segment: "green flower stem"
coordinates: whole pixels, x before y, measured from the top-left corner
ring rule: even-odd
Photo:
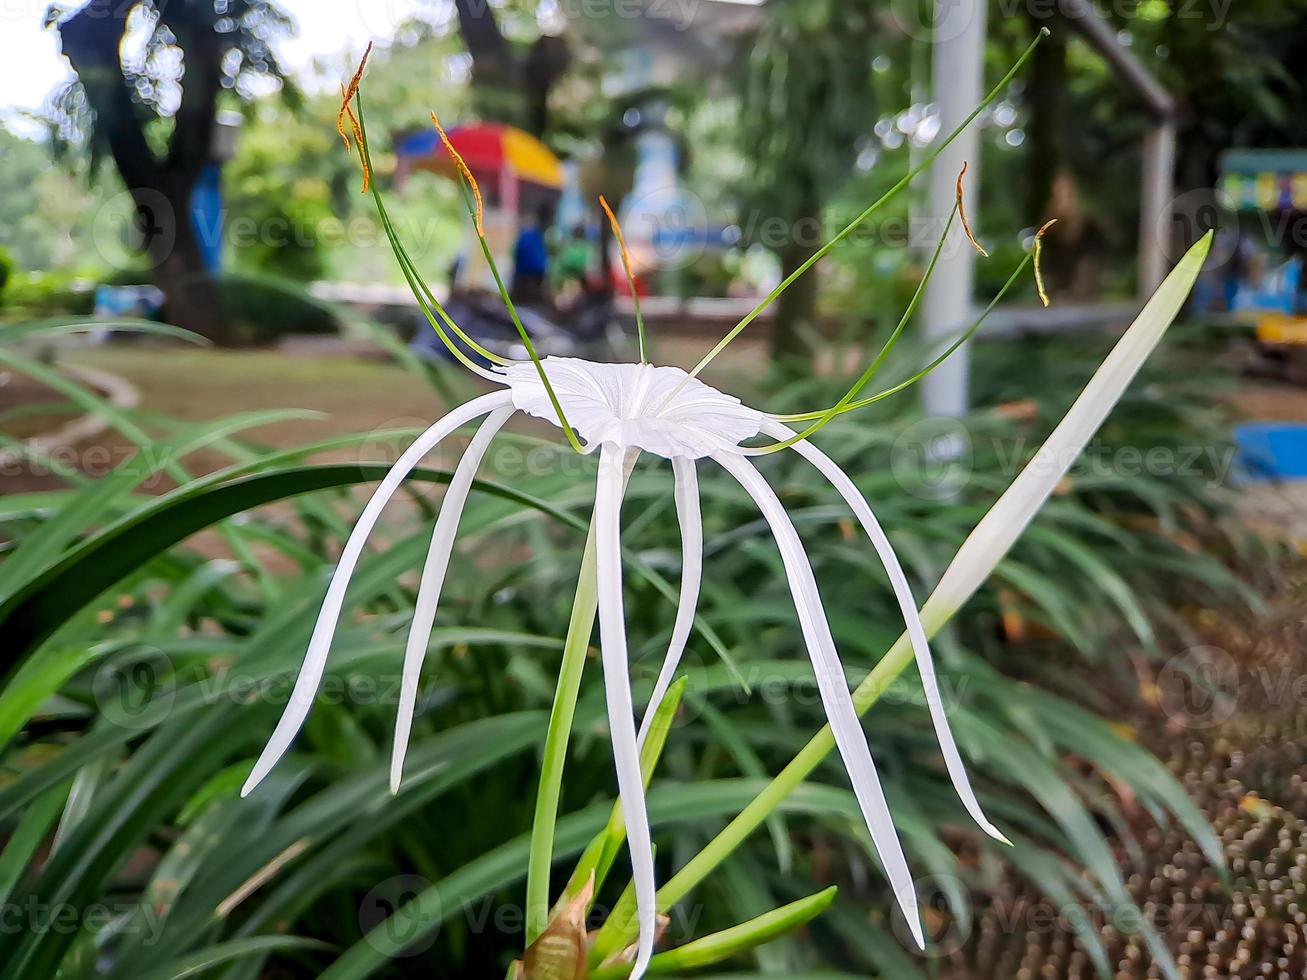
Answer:
[[[580,858],[564,891],[563,900],[567,899],[578,893],[593,876],[595,891],[601,888],[626,837],[625,823],[620,800],[614,803],[608,824],[592,841]],[[655,713],[646,741],[641,749],[640,758],[644,784],[647,790],[670,732],[675,715],[687,685],[687,678],[682,676],[669,687],[661,703],[654,709]]]
[[[553,855],[553,841],[565,763],[580,684],[597,610],[596,551],[594,525],[592,520],[585,548],[544,745],[544,752],[531,835],[527,876],[526,939],[529,946],[543,932],[547,924],[550,905],[549,887]]]

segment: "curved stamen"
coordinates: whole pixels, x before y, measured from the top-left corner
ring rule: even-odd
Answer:
[[[721,452],[712,457],[735,478],[757,504],[778,545],[826,714],[876,849],[898,903],[917,945],[924,949],[924,938],[911,873],[892,821],[890,811],[838,657],[811,566],[797,532],[776,495],[752,463],[740,455]]]
[[[656,889],[654,863],[637,742],[628,666],[622,591],[622,565],[620,535],[620,507],[624,489],[623,450],[612,444],[604,444],[601,452],[595,506],[596,550],[600,642],[608,715],[620,799],[624,815],[639,924],[638,954],[630,976],[635,980],[642,976],[652,955],[656,934]]]
[[[515,410],[510,406],[492,411],[469,444],[452,477],[440,508],[423,572],[407,639],[390,774],[391,794],[398,793],[415,707],[421,671],[460,519],[475,475],[493,438]]]
[[[908,388],[932,372],[975,335],[991,313],[1006,296],[1024,271],[1033,262],[1033,254],[1027,254],[1018,265],[995,296],[971,325],[937,356],[922,369],[903,381],[868,397],[820,411],[796,414],[774,415],[769,417],[786,422],[825,420],[829,417],[858,410],[885,399]],[[787,447],[774,445],[747,452],[751,455],[765,454]],[[805,430],[805,435],[812,430]]]
[[[694,461],[683,457],[673,457],[672,462],[675,478],[675,498],[682,545],[682,568],[679,601],[668,650],[643,718],[637,741],[639,746],[643,746],[650,724],[672,681],[685,648],[695,615],[701,583],[703,537],[697,475]]]
[[[511,405],[511,395],[505,391],[497,391],[477,398],[455,409],[430,427],[402,454],[369,500],[347,540],[331,580],[311,636],[299,676],[280,720],[242,789],[241,795],[246,796],[259,784],[289,747],[308,714],[324,671],[331,642],[343,605],[347,586],[367,540],[383,509],[408,475],[436,445],[463,425],[492,411]]]
[[[752,447],[743,451],[745,455],[766,455],[789,447],[802,438],[809,438],[827,424],[865,388],[880,370],[921,304],[945,245],[948,241],[954,218],[960,214],[960,197],[951,212],[929,262],[907,306],[895,327],[869,366],[834,407],[828,410],[803,431],[779,443],[763,447]]]
[[[866,500],[846,473],[822,451],[808,442],[800,440],[792,447],[821,472],[850,507],[870,539],[885,569],[903,616],[921,678],[931,718],[953,786],[970,815],[986,834],[1005,843],[1011,843],[986,817],[973,790],[964,764],[951,731],[945,707],[941,697],[925,631],[907,578],[888,538]],[[785,439],[794,433],[787,426],[771,421],[764,424],[764,431],[775,438]]]
[[[617,243],[624,268],[632,301],[637,328],[640,362],[648,364],[646,335],[640,300],[630,254],[619,222],[605,198],[602,194],[598,198],[601,207],[608,219]]]
[[[502,365],[510,362],[480,345],[454,322],[422,279],[414,262],[403,245],[391,220],[378,187],[374,181],[369,187],[384,231],[394,255],[421,311],[448,351],[466,368],[486,380],[502,383],[502,379],[479,365],[451,340],[436,318],[437,314],[447,328],[474,351],[495,365]],[[361,93],[356,90],[353,97],[357,102],[358,141],[361,160],[366,172],[371,172],[372,167],[366,120]]]

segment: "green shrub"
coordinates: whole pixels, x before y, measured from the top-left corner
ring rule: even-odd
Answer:
[[[46,316],[63,314],[76,315],[89,315],[94,309],[94,282],[81,276],[65,272],[30,272],[12,276],[4,291],[6,305],[36,316]]]
[[[9,252],[2,246],[0,246],[0,306],[4,306],[6,286],[12,274],[14,266],[14,262]]]
[[[298,334],[330,334],[338,331],[340,324],[338,316],[330,306],[316,299],[298,284],[276,277],[236,273],[221,276],[217,281],[218,294],[226,319],[226,330],[222,339],[226,343],[237,345],[271,343],[283,336]]]

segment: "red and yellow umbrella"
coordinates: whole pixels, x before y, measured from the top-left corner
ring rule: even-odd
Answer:
[[[554,191],[562,190],[564,175],[560,161],[540,140],[517,128],[493,123],[477,123],[451,127],[447,131],[450,141],[478,180],[493,183],[509,178]],[[432,129],[414,134],[399,142],[396,148],[401,164],[411,169],[428,170],[455,176],[452,160],[443,147],[436,131]]]

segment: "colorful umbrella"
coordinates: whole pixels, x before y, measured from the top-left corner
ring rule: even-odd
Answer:
[[[449,128],[447,132],[452,144],[479,180],[486,178],[493,182],[506,176],[555,191],[561,190],[564,182],[564,173],[559,159],[538,139],[515,127],[490,123],[476,123]],[[400,141],[396,148],[401,163],[412,169],[424,169],[454,175],[454,170],[451,159],[444,149],[436,131],[432,129],[414,134]]]

